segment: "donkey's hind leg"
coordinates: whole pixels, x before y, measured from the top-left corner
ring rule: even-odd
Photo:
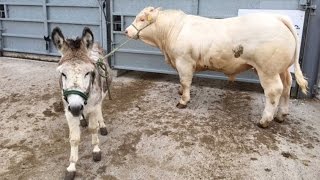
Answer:
[[[93,111],[93,112],[89,114],[89,124],[88,126],[90,134],[91,132],[92,138],[92,144],[94,147],[92,155],[93,155],[93,160],[96,161],[100,161],[101,159],[101,151],[99,147],[99,139],[98,135],[99,125],[98,121],[99,117],[99,108],[95,108],[97,109]]]
[[[103,116],[102,113],[101,106],[98,107],[99,111],[97,114],[97,119],[99,124],[100,130],[100,134],[104,136],[106,136],[108,133],[106,126],[104,122]]]
[[[83,127],[87,127],[88,126],[88,122],[84,115],[82,114],[81,118],[80,119],[80,125]]]

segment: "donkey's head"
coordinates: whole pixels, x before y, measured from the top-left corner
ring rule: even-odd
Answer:
[[[94,39],[93,34],[89,28],[84,28],[81,38],[77,37],[76,39],[65,39],[59,27],[55,27],[53,31],[51,37],[55,46],[62,56],[59,62],[59,65],[57,69],[60,74],[60,86],[63,92],[64,99],[69,111],[71,112],[73,116],[80,116],[87,102],[95,77],[95,66],[93,60],[91,60],[89,55],[91,49],[93,45]]]

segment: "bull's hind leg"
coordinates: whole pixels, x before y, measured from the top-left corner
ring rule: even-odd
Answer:
[[[98,135],[99,127],[99,118],[102,118],[101,109],[101,107],[99,106],[97,107],[96,107],[94,111],[90,113],[89,118],[89,130],[92,136],[92,145],[94,146],[92,156],[93,154],[93,160],[96,161],[100,161],[101,159],[101,151],[99,147],[99,139]]]
[[[179,90],[179,93],[183,94],[182,95],[179,102],[176,106],[181,109],[186,108],[187,106],[187,104],[190,100],[190,89],[192,81],[193,75],[193,69],[192,64],[190,64],[187,62],[180,59],[176,61],[176,67],[179,74],[181,86]]]
[[[264,128],[268,127],[271,121],[273,120],[275,112],[279,103],[279,100],[281,95],[283,91],[283,87],[279,74],[271,76],[265,74],[261,72],[258,72],[261,84],[264,90],[265,95],[266,99],[265,106],[262,117],[258,124],[260,127]]]
[[[288,68],[286,71],[280,74],[280,77],[283,84],[283,91],[281,96],[280,99],[278,112],[275,120],[278,122],[283,122],[288,114],[289,114],[289,105],[290,93],[292,82],[292,77]]]
[[[66,113],[66,116],[69,128],[69,135],[71,148],[70,153],[70,157],[69,162],[70,160],[70,165],[68,166],[67,171],[65,178],[66,180],[73,179],[74,179],[76,170],[76,163],[78,160],[78,148],[80,140],[80,121],[79,117],[74,117],[70,114],[72,113]]]

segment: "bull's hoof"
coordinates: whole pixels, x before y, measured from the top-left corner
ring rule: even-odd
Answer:
[[[76,171],[70,171],[72,172],[66,171],[64,180],[73,180],[75,177]]]
[[[283,123],[284,122],[284,118],[280,117],[282,118],[278,117],[276,117],[275,116],[274,121],[278,123]]]
[[[183,94],[179,89],[178,92],[179,95],[183,95]]]
[[[184,109],[188,106],[186,105],[184,105],[180,103],[179,103],[175,106],[180,109]]]
[[[286,119],[288,114],[279,114],[274,118],[274,122],[275,121],[279,123],[283,123]]]
[[[108,133],[107,128],[106,127],[102,127],[101,129],[100,127],[100,133],[102,136],[106,136]]]
[[[80,125],[83,127],[87,127],[88,125],[87,121],[85,119],[81,119],[83,120],[80,120]]]
[[[95,161],[96,162],[101,160],[101,151],[97,152],[94,152],[92,153],[93,157],[93,161]]]
[[[269,127],[269,123],[265,122],[265,123],[258,122],[257,125],[259,127],[265,129]]]

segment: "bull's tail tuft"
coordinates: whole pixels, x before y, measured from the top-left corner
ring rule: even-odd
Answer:
[[[304,94],[307,94],[308,92],[308,82],[304,76],[301,70],[299,62],[300,44],[299,38],[296,33],[295,29],[291,21],[287,16],[283,16],[279,15],[278,17],[287,27],[291,32],[295,38],[296,42],[296,46],[294,58],[295,77],[297,82],[301,89]]]

